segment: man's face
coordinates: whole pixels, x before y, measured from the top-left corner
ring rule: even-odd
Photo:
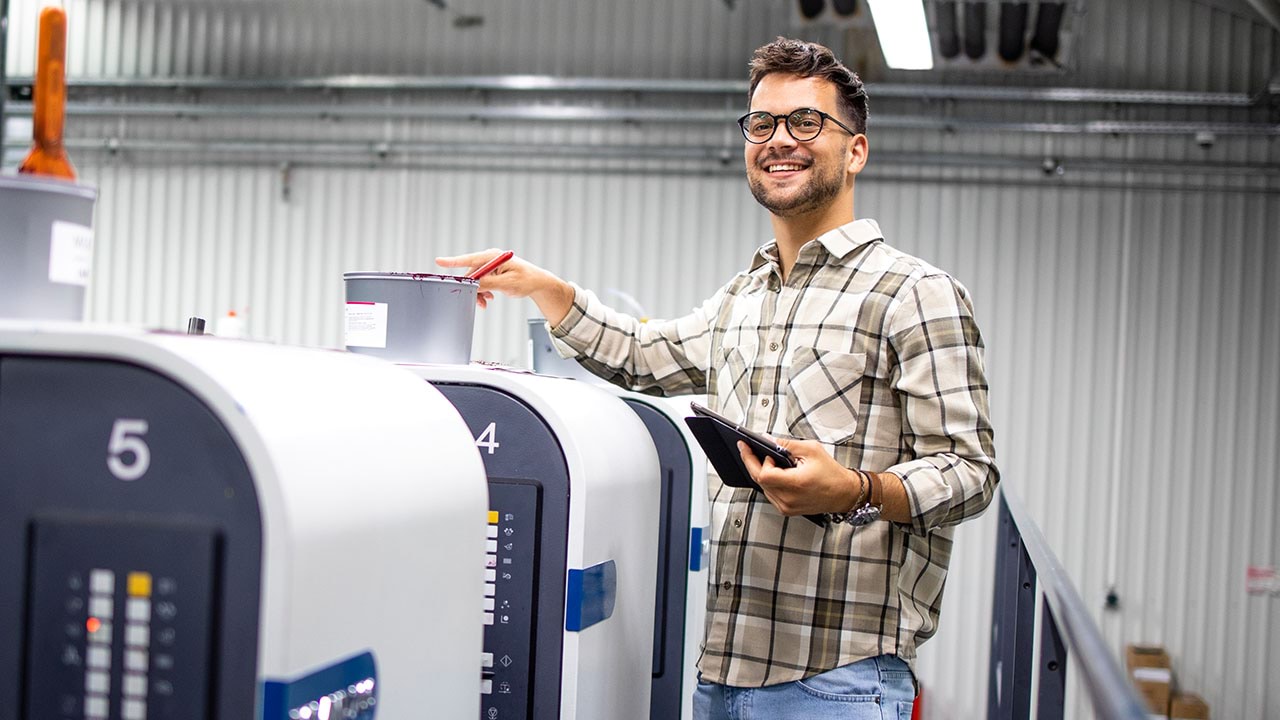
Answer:
[[[791,136],[784,121],[780,120],[771,139],[762,144],[746,143],[744,152],[748,183],[755,199],[777,217],[792,217],[822,209],[834,202],[852,181],[849,171],[849,148],[852,138],[847,132],[828,119],[817,137],[806,142],[798,142]],[[764,77],[758,85],[751,101],[750,112],[762,111],[777,115],[787,115],[800,108],[812,108],[825,112],[850,124],[837,113],[837,88],[832,82],[819,78],[803,78],[775,72]]]

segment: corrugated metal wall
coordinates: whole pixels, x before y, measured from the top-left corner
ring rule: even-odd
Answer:
[[[180,329],[191,315],[213,318],[232,310],[244,315],[253,336],[293,344],[342,347],[343,272],[362,270],[438,272],[434,257],[490,247],[509,247],[604,294],[616,289],[636,298],[653,317],[683,312],[718,286],[769,231],[766,216],[743,207],[744,184],[736,178],[583,175],[555,172],[294,170],[288,180],[288,201],[283,196],[286,180],[279,171],[226,168],[81,165],[82,179],[101,188],[96,218],[95,280],[89,291],[89,317],[94,320],[137,323]],[[525,362],[524,319],[537,311],[528,301],[501,302],[478,318],[474,358],[509,363]]]
[[[1023,496],[1115,645],[1137,640],[1166,644],[1184,687],[1209,698],[1215,718],[1280,718],[1280,628],[1276,597],[1244,594],[1245,567],[1280,564],[1276,440],[1280,435],[1280,249],[1280,189],[1275,176],[1234,178],[1070,171],[1054,185],[1013,170],[936,167],[870,171],[858,186],[858,215],[879,218],[891,242],[951,271],[971,289],[987,342],[998,447],[1008,486]],[[421,169],[276,169],[182,164],[138,165],[94,155],[78,159],[82,177],[100,188],[90,319],[180,329],[191,314],[213,317],[233,308],[247,315],[249,334],[281,343],[340,345],[343,271],[363,269],[431,271],[435,256],[484,246],[509,247],[622,303],[611,289],[632,295],[653,317],[682,313],[712,291],[770,235],[768,220],[735,175],[668,173],[634,162],[575,172],[550,159],[543,170]],[[179,2],[72,1],[71,74],[90,77],[223,75],[229,77],[374,72],[444,75],[522,72],[605,77],[740,78],[749,50],[778,33],[795,34],[789,4],[762,0],[723,2],[452,2],[448,13],[425,3],[259,1]],[[959,76],[944,70],[920,78],[941,81],[1255,92],[1280,70],[1275,34],[1254,20],[1242,1],[1084,2],[1073,73]],[[985,708],[993,528],[990,517],[961,528],[939,636],[924,647],[920,664],[929,718],[979,718]],[[1207,154],[1183,138],[1091,138],[892,132],[873,136],[874,148],[905,151],[1077,155],[1125,161],[1138,157],[1192,162]],[[474,358],[522,364],[528,301],[501,301],[479,317]],[[30,75],[37,2],[14,0],[9,73]],[[1266,138],[1215,147],[1216,161],[1277,164],[1280,148]],[[474,32],[453,27],[455,17],[483,12],[487,22]],[[803,34],[839,48],[845,36],[811,27]],[[1202,120],[1202,109],[1169,110],[1170,119]],[[561,142],[566,130],[532,130],[542,142]],[[159,131],[175,140],[198,131],[176,125]],[[1120,609],[1105,612],[1102,599],[1114,587]],[[1047,120],[1073,113],[1061,106],[1044,110]]]
[[[1118,571],[1128,588],[1123,620],[1128,636],[1158,639],[1175,649],[1179,676],[1216,691],[1215,717],[1280,717],[1280,657],[1275,596],[1246,596],[1242,591],[1247,566],[1276,566],[1280,539],[1275,528],[1280,506],[1277,442],[1280,430],[1280,293],[1274,280],[1280,265],[1275,229],[1280,226],[1280,209],[1274,200],[1189,193],[1175,196],[1141,196],[1134,205],[1134,252],[1140,263],[1130,285],[1133,321],[1124,348],[1130,359],[1125,375],[1120,506],[1143,510],[1117,526],[1116,543],[1134,550],[1121,555]],[[1261,697],[1252,690],[1260,680],[1268,690]],[[1175,242],[1170,239],[1189,235],[1195,242]]]
[[[989,183],[865,180],[858,190],[858,214],[879,218],[891,241],[952,271],[972,290],[987,340],[998,445],[1008,485],[1024,498],[1114,642],[1162,642],[1172,651],[1183,686],[1209,697],[1217,717],[1262,718],[1280,715],[1280,665],[1274,656],[1276,598],[1244,595],[1245,566],[1277,563],[1276,437],[1280,434],[1280,397],[1275,360],[1280,354],[1280,286],[1266,280],[1280,273],[1274,228],[1280,225],[1280,192],[1185,192],[1016,186],[988,176]],[[91,318],[181,329],[188,315],[246,309],[251,334],[290,343],[340,345],[341,272],[358,269],[431,270],[436,255],[489,246],[509,247],[607,295],[613,289],[627,292],[655,317],[684,312],[743,264],[754,246],[769,236],[767,219],[737,178],[545,173],[378,171],[296,171],[289,201],[281,200],[281,177],[271,170],[92,167],[83,172],[102,189]],[[961,530],[940,634],[923,649],[921,667],[934,717],[979,717],[984,706],[993,534],[986,518]],[[522,364],[529,303],[506,300],[479,316],[475,358]],[[1103,599],[1112,586],[1122,599],[1120,612],[1103,613]]]

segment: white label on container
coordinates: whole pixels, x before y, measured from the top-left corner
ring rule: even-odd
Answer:
[[[1139,681],[1161,683],[1171,683],[1171,672],[1169,668],[1140,667],[1132,669],[1133,678]]]
[[[51,282],[83,286],[87,285],[92,265],[93,243],[93,232],[91,227],[63,221],[53,221],[51,233],[49,269],[48,277]]]
[[[346,305],[346,321],[345,344],[350,347],[386,348],[388,303],[354,302],[348,301]]]

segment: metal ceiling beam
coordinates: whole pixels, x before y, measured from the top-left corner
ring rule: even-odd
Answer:
[[[603,78],[569,78],[527,75],[422,77],[367,75],[345,75],[321,77],[236,79],[205,78],[68,78],[69,90],[87,89],[128,91],[132,90],[279,92],[308,91],[335,92],[428,92],[435,91],[666,94],[732,96],[745,97],[749,86],[746,81]],[[1228,93],[1053,87],[1022,87],[869,83],[866,90],[871,97],[931,100],[958,100],[1016,102],[1091,103],[1151,105],[1247,107],[1260,104],[1262,99],[1243,93]],[[32,85],[32,77],[9,77],[8,85],[20,87]]]

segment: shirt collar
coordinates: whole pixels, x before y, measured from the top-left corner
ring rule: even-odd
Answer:
[[[883,235],[875,219],[865,218],[850,222],[827,232],[815,239],[837,261],[844,261],[852,257],[858,250],[875,241],[883,239]],[[759,248],[753,257],[750,270],[754,271],[767,264],[777,265],[779,260],[776,239]],[[800,255],[806,254],[803,247]]]

